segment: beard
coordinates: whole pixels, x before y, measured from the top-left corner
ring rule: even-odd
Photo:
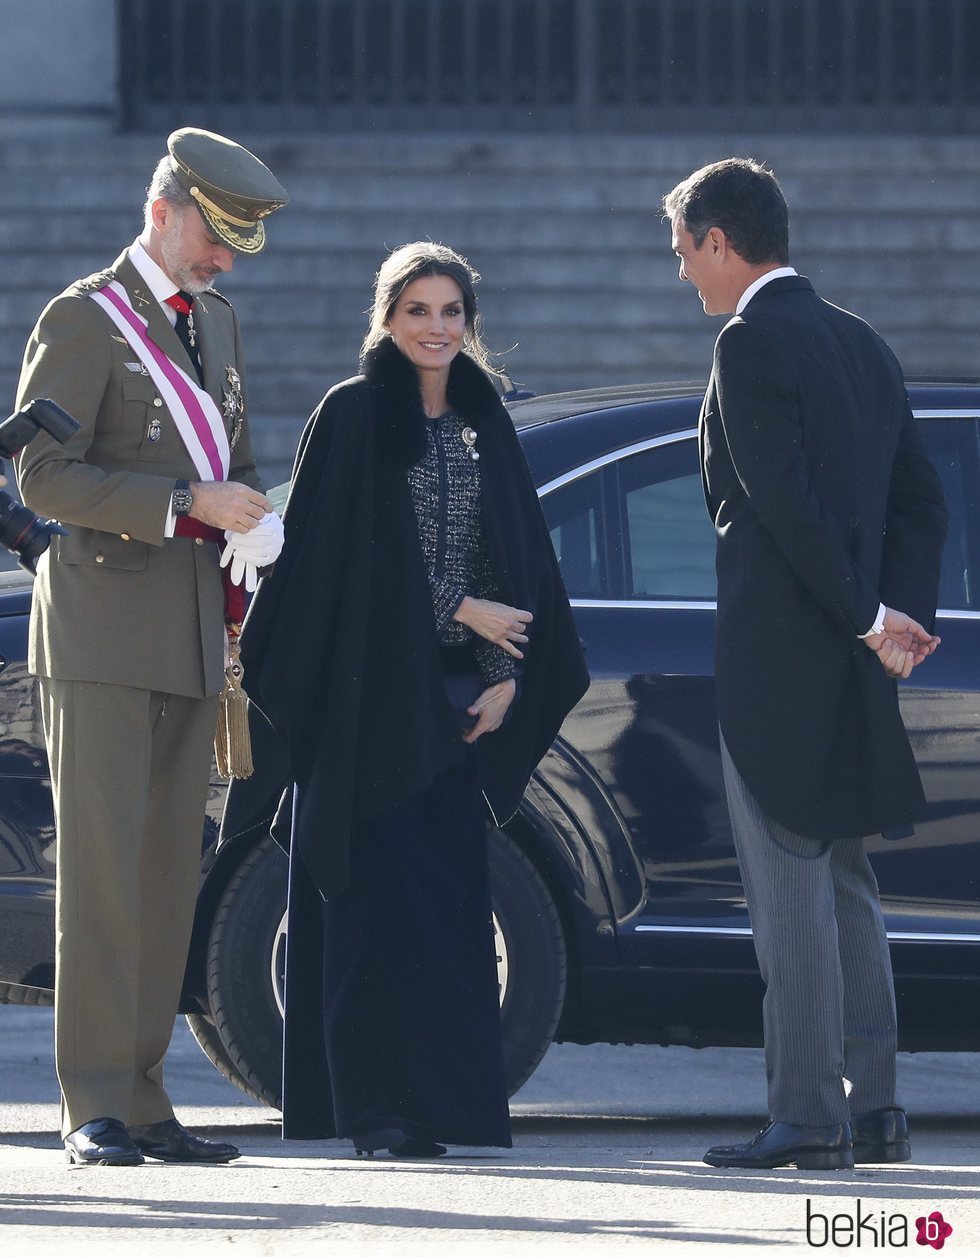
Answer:
[[[160,251],[166,272],[170,276],[180,289],[192,295],[197,295],[209,289],[217,272],[211,268],[196,264],[189,255],[189,251],[184,239],[184,221],[182,218],[172,231],[160,239]]]

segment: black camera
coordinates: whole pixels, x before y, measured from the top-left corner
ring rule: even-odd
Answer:
[[[62,408],[49,399],[38,399],[27,404],[0,424],[0,473],[3,469],[2,459],[11,458],[42,429],[63,445],[80,428],[78,422]],[[17,556],[21,566],[32,573],[36,572],[37,559],[49,547],[51,536],[65,531],[50,521],[43,521],[4,491],[0,491],[0,545]]]

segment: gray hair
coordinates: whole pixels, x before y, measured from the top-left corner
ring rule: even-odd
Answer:
[[[162,198],[175,207],[179,208],[196,203],[194,199],[177,178],[172,158],[168,154],[162,157],[155,168],[148,187],[144,210],[144,219],[149,224],[151,207],[155,200]]]

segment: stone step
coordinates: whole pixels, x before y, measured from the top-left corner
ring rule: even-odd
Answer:
[[[487,269],[481,257],[493,250],[520,255],[558,248],[614,257],[619,253],[651,255],[669,249],[669,234],[655,204],[645,209],[569,210],[555,206],[546,215],[490,211],[478,205],[451,211],[442,206],[432,210],[378,208],[361,205],[355,212],[327,207],[311,211],[292,205],[270,223],[270,247],[260,256],[245,260],[252,275],[275,274],[276,258],[350,250],[363,257],[372,276],[389,248],[414,239],[445,240]],[[833,210],[793,209],[790,233],[794,250],[816,248],[841,254],[868,253],[874,256],[896,253],[922,254],[931,250],[976,253],[977,208],[936,212],[935,204],[913,214],[901,201],[862,217],[846,206]],[[140,230],[139,214],[89,210],[71,214],[40,209],[0,212],[0,255],[36,255],[41,262],[58,250],[82,261],[63,272],[70,279],[106,266]]]
[[[300,139],[287,135],[236,133],[236,137],[269,163],[285,182],[308,175],[406,172],[511,170],[537,176],[543,168],[573,176],[586,171],[625,173],[642,170],[667,178],[680,178],[698,166],[729,153],[750,154],[768,163],[782,180],[798,172],[818,172],[833,179],[842,170],[888,175],[924,167],[941,174],[980,169],[980,136],[807,135],[804,143],[792,135],[748,133],[670,136],[481,133],[478,138],[442,133],[389,134],[341,136],[304,133]],[[8,172],[33,171],[54,176],[66,171],[136,174],[143,180],[163,150],[162,140],[152,136],[61,137],[52,133],[40,144],[32,137],[5,135],[0,139],[0,162]]]
[[[578,210],[612,212],[633,211],[655,213],[671,183],[661,175],[642,170],[617,172],[587,171],[556,172],[546,165],[531,180],[523,170],[454,170],[441,177],[399,169],[386,174],[346,172],[342,175],[293,177],[289,189],[292,207],[317,214],[326,206],[334,213],[356,211],[376,205],[411,206],[413,214],[480,208],[524,213]],[[931,180],[911,180],[905,167],[869,178],[865,170],[844,168],[830,181],[823,172],[798,172],[782,179],[789,204],[806,206],[810,210],[844,210],[859,204],[865,214],[900,205],[907,211],[936,212],[935,188]],[[100,172],[98,178],[82,178],[76,173],[36,173],[26,169],[5,184],[4,199],[9,211],[29,211],[43,204],[68,205],[82,212],[107,205],[140,206],[145,192],[146,175]],[[968,168],[943,174],[943,212],[970,212],[980,200],[980,169]]]
[[[668,294],[683,291],[677,283],[676,263],[666,248],[653,249],[648,239],[643,246],[644,263],[638,264],[636,251],[625,248],[589,253],[566,246],[539,249],[478,246],[470,251],[483,272],[482,294],[513,291],[526,285],[528,296],[563,299],[566,293]],[[300,299],[309,310],[354,304],[363,312],[381,256],[372,248],[341,249],[325,246],[322,251],[278,249],[251,260],[219,282],[218,288],[233,300],[245,326],[251,326],[278,292]],[[815,281],[821,276],[844,276],[850,288],[871,287],[900,294],[910,290],[963,294],[977,290],[977,278],[966,257],[953,250],[934,256],[921,252],[898,252],[887,258],[862,251],[844,259],[842,250],[815,239],[811,245],[798,242],[793,261]],[[0,249],[0,271],[5,279],[0,295],[0,326],[9,320],[8,310],[26,304],[38,313],[56,291],[92,271],[92,258],[77,252],[59,253]],[[276,319],[289,318],[289,308],[275,302]]]

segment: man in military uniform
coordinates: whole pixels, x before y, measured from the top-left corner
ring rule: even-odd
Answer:
[[[289,199],[271,172],[245,148],[209,132],[186,128],[171,135],[148,191],[143,232],[109,269],[72,285],[46,307],[27,345],[16,405],[49,396],[79,420],[80,431],[63,447],[41,432],[16,458],[17,479],[26,505],[66,526],[39,562],[32,607],[29,664],[38,679],[58,834],[56,1061],[62,1092],[62,1129],[69,1163],[125,1165],[144,1160],[223,1162],[238,1156],[238,1149],[194,1136],[178,1123],[162,1082],[162,1065],[175,1018],[194,914],[217,697],[224,681],[226,623],[241,616],[241,587],[254,588],[258,568],[274,561],[281,544],[282,526],[259,486],[248,431],[241,341],[236,313],[210,285],[241,254],[259,253],[265,242],[264,218]]]

